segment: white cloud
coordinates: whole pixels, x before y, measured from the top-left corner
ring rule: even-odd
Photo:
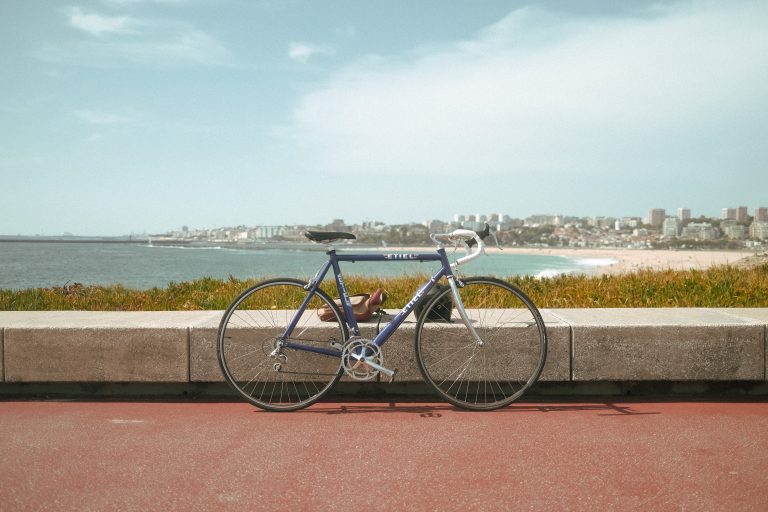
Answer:
[[[110,17],[92,13],[84,13],[80,8],[72,8],[68,19],[72,26],[96,37],[85,40],[73,40],[47,45],[38,50],[37,57],[53,64],[103,68],[116,67],[126,65],[172,66],[177,65],[232,65],[234,60],[230,52],[213,36],[187,23],[168,20],[143,19],[127,17]]]
[[[768,33],[764,28],[768,7],[764,2],[730,2],[721,4],[684,2],[625,18],[569,17],[531,8],[515,11],[474,38],[441,48],[416,49],[410,57],[370,57],[344,70],[319,89],[303,97],[295,109],[290,123],[278,131],[315,170],[336,172],[383,171],[388,173],[517,174],[536,172],[609,174],[667,172],[675,169],[704,172],[726,165],[738,165],[744,157],[767,161],[768,96],[764,89],[768,79]]]
[[[316,55],[333,55],[333,50],[330,46],[324,45],[317,45],[298,42],[292,42],[289,44],[288,55],[292,60],[303,63],[307,62],[312,57]]]
[[[135,21],[126,16],[114,17],[103,16],[95,13],[87,13],[78,7],[70,9],[69,21],[72,26],[78,29],[98,37],[109,34],[135,34],[135,30],[131,27],[135,25]]]

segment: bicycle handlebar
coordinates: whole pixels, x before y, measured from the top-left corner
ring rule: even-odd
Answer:
[[[440,239],[444,239],[453,242],[466,242],[469,246],[467,255],[458,259],[450,266],[455,267],[464,264],[477,258],[484,252],[485,246],[483,239],[483,233],[479,233],[468,229],[457,229],[450,233],[438,234],[430,234],[430,238],[439,246],[443,245]]]

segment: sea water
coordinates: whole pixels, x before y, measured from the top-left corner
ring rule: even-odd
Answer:
[[[0,289],[17,289],[60,286],[68,284],[102,285],[121,284],[130,288],[164,287],[170,282],[188,281],[204,277],[227,279],[230,275],[237,278],[295,277],[307,279],[314,275],[327,258],[323,251],[296,249],[240,249],[221,247],[174,247],[116,243],[0,242]],[[548,277],[563,273],[587,272],[596,266],[612,264],[613,260],[590,260],[547,255],[521,255],[501,252],[486,255],[461,267],[464,275],[492,275],[500,278],[521,275]],[[440,268],[438,262],[399,261],[342,263],[342,271],[347,275],[366,275],[388,277],[410,274],[432,274]],[[464,251],[453,252],[450,248],[448,252],[452,261],[464,255]],[[372,250],[352,247],[339,252],[370,252]],[[431,248],[426,247],[413,252],[429,253]]]

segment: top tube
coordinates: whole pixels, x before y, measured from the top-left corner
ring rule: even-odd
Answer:
[[[429,253],[384,253],[380,254],[344,253],[338,254],[334,248],[330,249],[327,254],[334,254],[336,261],[354,262],[361,261],[416,261],[420,262],[429,261],[442,261],[440,250],[445,248],[444,242],[463,243],[468,243],[467,255],[450,264],[450,268],[454,269],[477,258],[485,252],[485,244],[481,235],[477,232],[465,229],[457,229],[449,233],[433,233],[429,236],[437,245],[437,251]],[[343,234],[354,238],[354,235],[343,233],[327,233],[336,236]],[[314,238],[318,237],[317,233],[313,233]],[[488,235],[487,230],[484,236]]]
[[[327,254],[333,253],[337,261],[351,262],[364,261],[399,261],[403,262],[408,261],[414,262],[435,261],[440,261],[441,257],[437,251],[429,253],[394,253],[372,254],[350,253],[337,253],[334,249]]]

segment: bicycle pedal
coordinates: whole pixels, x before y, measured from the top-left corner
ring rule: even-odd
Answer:
[[[389,381],[388,381],[390,384],[394,382],[395,377],[398,371],[398,369],[396,368],[394,369],[393,369],[391,374],[389,377]]]

